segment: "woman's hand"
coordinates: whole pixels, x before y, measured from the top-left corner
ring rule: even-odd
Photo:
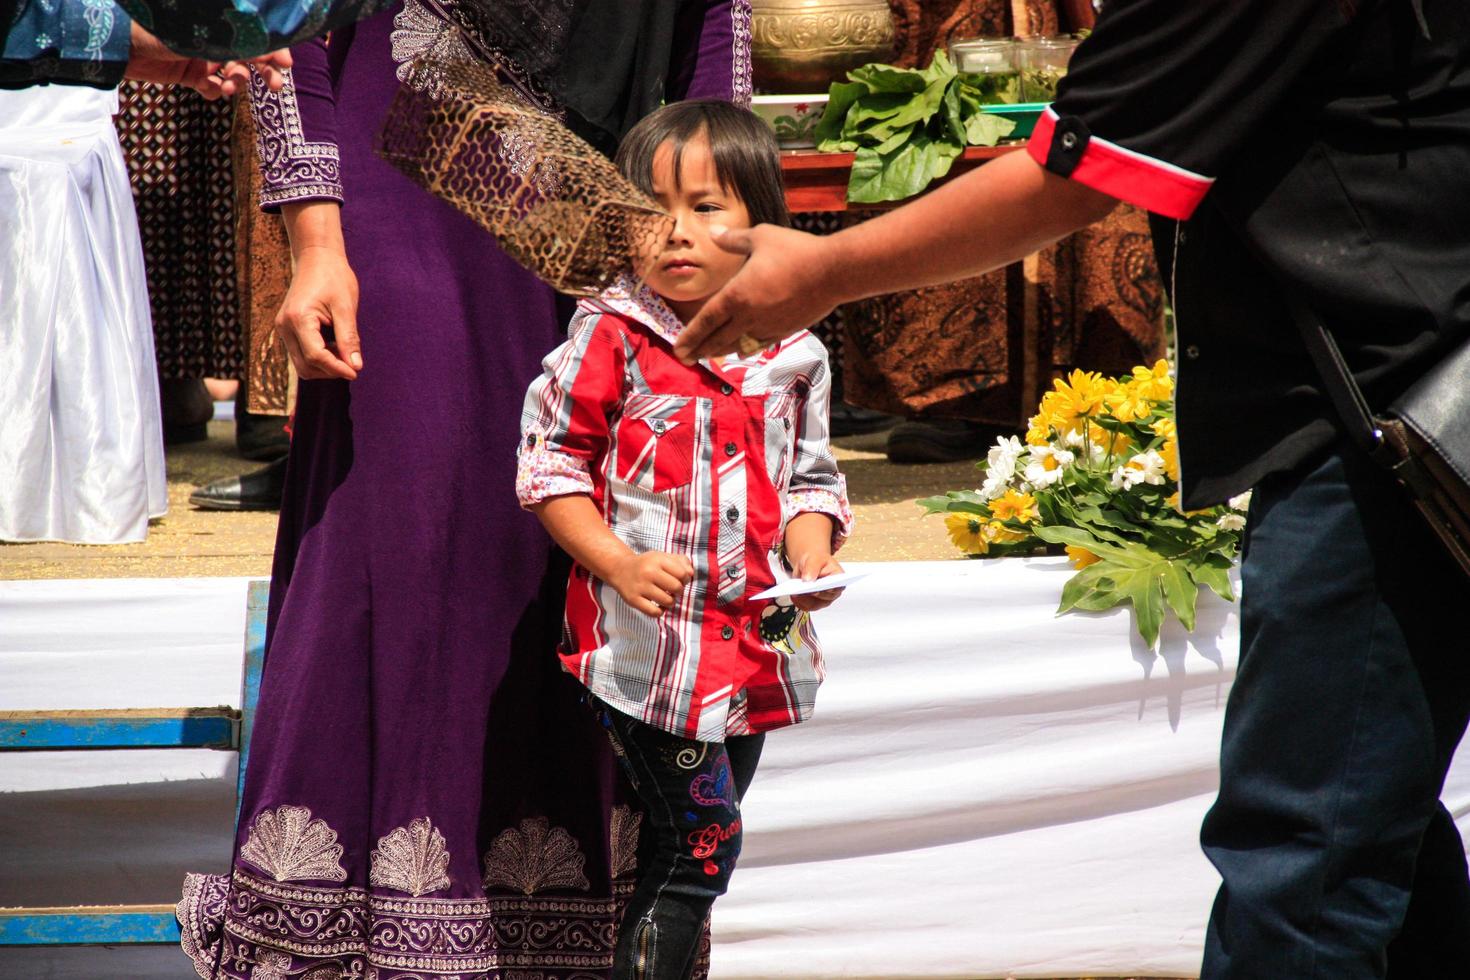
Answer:
[[[770,224],[746,230],[711,229],[713,238],[722,249],[750,256],[741,271],[710,299],[696,317],[680,332],[674,351],[687,365],[704,358],[715,358],[739,351],[739,339],[745,335],[767,344],[777,342],[823,319],[837,304],[839,296],[831,287],[833,280],[828,239]]]
[[[307,245],[296,250],[296,265],[290,286],[274,324],[300,377],[307,380],[337,378],[354,381],[363,365],[356,325],[358,302],[358,283],[344,253],[335,247],[323,245]]]
[[[232,96],[248,87],[251,67],[263,77],[271,91],[278,91],[284,83],[283,72],[291,66],[291,57],[288,50],[280,50],[255,58],[240,61],[216,62],[180,55],[170,50],[154,35],[134,21],[131,25],[129,61],[124,73],[127,78],[160,84],[181,85],[191,88],[209,100]]]

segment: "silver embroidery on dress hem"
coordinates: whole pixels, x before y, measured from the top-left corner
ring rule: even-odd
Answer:
[[[399,827],[380,839],[370,858],[370,884],[406,892],[416,897],[448,887],[452,884],[447,871],[450,859],[443,834],[433,827],[428,816],[411,821],[407,827]]]
[[[514,890],[529,895],[554,888],[586,890],[591,886],[583,871],[585,859],[576,840],[562,827],[551,827],[546,817],[525,818],[518,828],[507,829],[498,836],[485,856],[483,884],[485,888],[498,887]]]
[[[314,819],[307,807],[283,805],[257,814],[246,843],[240,850],[240,858],[269,874],[278,882],[306,880],[346,881],[347,873],[341,862],[344,850],[336,834],[323,819]]]
[[[622,878],[630,876],[636,871],[639,834],[643,814],[626,805],[619,805],[612,810],[610,828],[610,868],[613,878]]]

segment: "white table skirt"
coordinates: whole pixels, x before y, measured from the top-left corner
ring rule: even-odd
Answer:
[[[874,573],[817,620],[830,667],[813,722],[772,735],[745,807],[746,846],[730,892],[715,908],[714,978],[1193,976],[1217,877],[1196,846],[1199,821],[1214,795],[1220,722],[1238,654],[1237,606],[1205,598],[1193,637],[1167,626],[1157,654],[1143,649],[1127,612],[1054,617],[1067,566],[1059,559],[881,564],[862,566]],[[0,902],[169,901],[179,869],[222,870],[228,859],[233,763],[226,753],[175,751],[0,754],[0,818],[11,872],[0,876]],[[244,603],[244,579],[0,583],[0,709],[233,704],[237,699]],[[69,812],[137,819],[150,798],[191,815],[134,835],[107,835],[98,854],[57,831]],[[1470,831],[1470,766],[1462,758],[1445,791],[1445,802]]]

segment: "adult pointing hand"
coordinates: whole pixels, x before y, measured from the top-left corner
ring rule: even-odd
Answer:
[[[750,255],[744,269],[711,299],[679,335],[674,352],[687,363],[735,352],[753,342],[772,344],[817,322],[840,303],[904,289],[912,289],[978,275],[1013,262],[1107,215],[1117,199],[1047,171],[1025,153],[1014,152],[986,165],[893,212],[829,236],[817,236],[768,225],[716,235],[715,240],[729,251]]]

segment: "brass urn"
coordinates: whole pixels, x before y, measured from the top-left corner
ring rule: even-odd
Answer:
[[[754,83],[759,91],[770,93],[826,93],[831,82],[843,80],[847,71],[870,62],[886,62],[894,56],[895,26],[887,0],[753,0],[752,28]]]

